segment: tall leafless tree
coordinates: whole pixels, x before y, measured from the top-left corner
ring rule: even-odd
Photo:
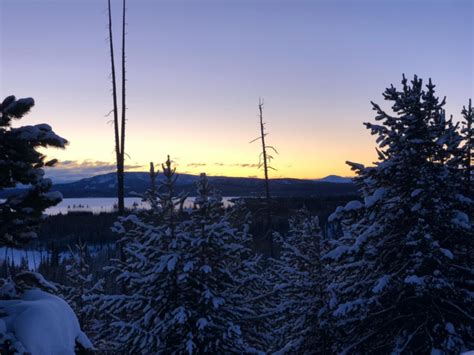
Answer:
[[[271,252],[272,257],[274,256],[273,253],[272,226],[271,209],[271,199],[269,179],[269,169],[277,170],[270,165],[271,161],[274,157],[269,153],[269,149],[278,155],[278,152],[273,146],[267,145],[265,139],[268,134],[265,130],[265,123],[263,120],[263,113],[264,101],[260,97],[258,106],[259,114],[260,136],[251,141],[250,143],[260,140],[261,144],[262,150],[259,156],[259,168],[263,167],[264,173],[265,200],[266,220],[266,226],[267,234],[269,235]]]
[[[126,32],[125,34],[126,26],[126,0],[123,0],[122,5],[122,64],[121,62],[122,68],[122,95],[121,110],[122,108],[121,117],[121,155],[122,175],[124,171],[125,151],[125,137],[126,115],[126,74],[125,63],[126,59],[125,52],[125,40]]]
[[[121,109],[122,113],[120,126],[119,126],[117,96],[117,90],[115,66],[114,52],[111,7],[111,1],[108,0],[109,39],[111,66],[112,86],[113,108],[113,118],[114,130],[117,176],[117,188],[118,206],[119,214],[123,214],[125,209],[124,200],[124,176],[125,140],[126,105],[126,95],[125,84],[126,80],[125,73],[125,38],[126,0],[123,0],[122,5],[123,12],[122,16],[122,96]]]

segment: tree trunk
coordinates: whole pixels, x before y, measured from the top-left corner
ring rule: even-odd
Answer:
[[[122,199],[121,205],[122,209],[120,209],[120,202],[119,205],[119,211],[122,215],[124,211],[124,172],[125,166],[124,162],[125,160],[125,137],[126,115],[126,81],[125,58],[125,38],[126,16],[126,0],[123,0],[122,17],[122,82],[122,86],[121,119],[121,142],[120,147],[121,151],[120,156],[120,163],[121,185],[119,188],[121,190],[119,194]]]
[[[268,172],[269,166],[268,167],[267,147],[265,141],[265,131],[263,119],[263,101],[259,99],[259,109],[260,127],[262,150],[264,173],[265,196],[266,204],[266,239],[268,239],[270,246],[270,254],[272,258],[275,257],[274,248],[272,228],[271,207],[271,200],[269,184],[269,176]]]
[[[265,191],[267,203],[269,203],[270,199],[269,181],[268,174],[267,154],[266,149],[265,140],[265,136],[263,118],[263,103],[261,100],[259,103],[259,113],[260,121],[261,137],[262,149],[263,159],[264,169],[265,187]]]
[[[124,213],[124,189],[123,172],[122,155],[120,145],[120,143],[118,113],[117,96],[116,79],[115,66],[114,55],[113,36],[112,25],[111,4],[110,0],[108,0],[108,8],[109,30],[109,36],[110,52],[111,64],[112,86],[113,105],[115,148],[116,157],[117,175],[118,210],[121,215]]]

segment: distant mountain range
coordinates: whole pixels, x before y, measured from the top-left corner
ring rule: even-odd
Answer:
[[[292,179],[288,178],[276,179],[271,179],[270,188],[273,196],[321,196],[353,194],[357,193],[356,186],[348,178],[331,175],[324,178],[316,180]],[[116,197],[116,173],[109,173],[79,180],[74,182],[54,185],[52,190],[61,192],[64,198],[97,197]],[[256,178],[228,177],[208,176],[209,182],[225,196],[260,196],[263,192],[263,180]],[[145,172],[125,172],[125,193],[127,197],[133,197],[144,193],[150,184],[149,174]],[[176,183],[176,192],[188,192],[192,196],[195,192],[195,184],[200,176],[185,174],[179,174]],[[0,192],[0,197],[4,197],[16,191],[9,190]],[[164,179],[162,175],[158,175],[158,180]]]
[[[323,182],[338,183],[348,183],[352,184],[353,182],[351,177],[343,177],[336,175],[329,175],[325,177],[320,179],[316,179],[315,181]]]

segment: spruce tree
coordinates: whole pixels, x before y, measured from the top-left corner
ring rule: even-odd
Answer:
[[[231,226],[240,232],[237,234],[240,247],[239,257],[235,259],[238,265],[235,270],[240,279],[238,288],[241,307],[243,312],[240,318],[239,325],[243,333],[245,343],[249,346],[248,350],[255,351],[266,351],[274,345],[274,325],[272,321],[278,312],[276,308],[279,288],[274,278],[275,274],[271,271],[269,259],[255,252],[255,241],[251,231],[251,225],[256,222],[252,220],[254,216],[249,210],[244,199],[233,200],[233,207],[226,209],[226,219]]]
[[[177,267],[182,265],[183,244],[176,232],[176,210],[174,206],[176,199],[174,195],[175,172],[168,157],[167,163],[163,164],[165,180],[156,188],[156,177],[153,164],[151,164],[151,187],[144,197],[151,207],[151,211],[144,211],[124,217],[120,217],[113,229],[122,236],[118,242],[122,249],[121,258],[112,260],[112,265],[106,269],[116,275],[118,294],[104,295],[95,298],[94,300],[104,315],[101,337],[107,340],[109,347],[114,346],[122,350],[135,353],[157,353],[162,346],[161,336],[165,330],[163,323],[176,316],[175,310],[179,310],[180,305],[177,298],[179,284]]]
[[[472,197],[472,154],[474,142],[474,128],[473,124],[474,116],[474,112],[471,99],[470,98],[468,105],[463,107],[462,111],[463,121],[463,126],[461,132],[463,139],[464,144],[462,148],[463,152],[462,160],[462,164],[465,171],[465,181],[464,185],[465,185],[466,194],[470,197]]]
[[[185,196],[176,196],[174,189],[177,176],[169,155],[167,160],[162,166],[164,179],[158,183],[154,164],[150,163],[150,187],[142,197],[150,206],[149,210],[139,211],[126,217],[120,217],[113,229],[122,236],[118,242],[122,249],[121,258],[112,260],[111,266],[106,269],[116,275],[116,283],[118,294],[100,295],[93,299],[103,313],[103,327],[100,335],[106,342],[108,346],[136,353],[158,352],[162,347],[162,336],[168,331],[167,322],[173,321],[180,309],[179,288],[183,280],[179,279],[183,264],[184,243],[177,229],[179,215]]]
[[[197,185],[197,196],[195,200],[195,208],[191,214],[190,221],[183,224],[187,250],[185,268],[187,275],[183,293],[185,323],[181,327],[182,339],[186,339],[186,351],[199,354],[236,352],[241,353],[254,349],[245,341],[252,336],[242,332],[251,330],[246,327],[245,319],[253,315],[253,304],[249,302],[254,295],[253,288],[257,272],[257,260],[247,247],[250,238],[248,226],[244,220],[239,227],[233,226],[229,217],[229,213],[224,210],[220,194],[210,187],[207,177],[203,173]]]
[[[319,322],[319,312],[323,306],[324,280],[325,271],[321,262],[322,235],[318,218],[310,215],[308,209],[300,209],[296,215],[291,217],[289,223],[289,232],[283,235],[277,234],[275,239],[280,245],[280,257],[271,268],[279,285],[278,300],[277,306],[278,314],[274,322],[277,338],[272,347],[280,353],[312,354],[316,350],[321,351],[325,345]]]
[[[245,317],[251,315],[251,305],[247,301],[252,290],[254,259],[244,244],[249,239],[247,227],[234,228],[230,223],[219,196],[210,192],[207,180],[203,177],[198,186],[195,209],[190,214],[179,210],[183,200],[174,196],[175,173],[169,160],[163,167],[165,178],[158,188],[159,192],[146,194],[157,198],[157,203],[149,204],[158,208],[155,213],[145,212],[121,218],[116,228],[123,236],[121,240],[125,257],[124,261],[116,260],[110,269],[117,274],[116,282],[126,290],[124,294],[101,296],[100,309],[110,314],[113,332],[104,331],[104,336],[117,341],[117,348],[135,353],[188,353],[243,352],[249,348],[245,341],[239,323]]]
[[[384,90],[384,99],[392,103],[393,114],[389,114],[376,104],[372,103],[379,124],[366,123],[367,128],[377,137],[379,161],[372,167],[365,167],[359,164],[349,163],[357,174],[356,181],[364,198],[363,202],[353,201],[338,209],[330,219],[342,221],[343,234],[324,258],[332,263],[333,281],[327,289],[331,296],[328,306],[329,329],[333,332],[335,350],[346,353],[361,352],[426,353],[433,351],[456,353],[474,347],[472,303],[472,250],[473,232],[468,213],[473,202],[464,195],[460,188],[463,177],[462,169],[453,169],[458,159],[460,139],[455,123],[445,119],[443,107],[446,102],[435,95],[435,88],[430,79],[425,89],[421,79],[415,76],[410,84],[404,76],[401,91],[392,86]]]
[[[60,286],[61,292],[64,298],[74,311],[79,321],[82,330],[91,338],[95,337],[97,330],[97,326],[96,318],[98,317],[96,308],[93,302],[89,301],[97,295],[103,293],[103,279],[97,280],[92,273],[90,265],[91,257],[86,243],[79,240],[74,249],[69,247],[69,256],[65,262],[66,284]]]
[[[24,126],[16,128],[12,127],[12,120],[21,119],[34,105],[34,100],[30,98],[17,99],[13,96],[8,96],[0,105],[0,190],[24,185],[28,188],[8,197],[6,201],[0,202],[0,246],[10,246],[17,247],[25,244],[36,236],[36,229],[42,217],[43,211],[47,208],[55,205],[61,201],[62,197],[59,192],[50,192],[51,180],[44,178],[44,172],[43,168],[53,166],[58,160],[47,160],[45,155],[38,150],[38,148],[54,147],[63,148],[68,144],[66,140],[54,133],[50,126],[46,124],[41,124],[30,126]]]

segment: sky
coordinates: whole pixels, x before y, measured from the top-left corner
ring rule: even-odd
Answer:
[[[257,168],[260,145],[248,143],[259,134],[258,99],[264,98],[264,118],[269,134],[266,140],[279,151],[272,164],[277,171],[271,171],[271,177],[318,178],[331,174],[351,176],[346,160],[370,164],[376,159],[374,138],[362,124],[375,118],[369,101],[383,104],[382,91],[391,84],[399,85],[403,73],[410,77],[416,74],[425,79],[432,78],[440,96],[447,96],[447,112],[459,120],[461,108],[473,94],[474,74],[474,2],[467,0],[338,0],[333,1],[207,0],[127,0],[127,102],[126,163],[129,170],[146,170],[149,162],[163,162],[169,153],[181,173],[238,176],[262,176],[262,171]],[[34,97],[36,105],[17,125],[47,123],[70,143],[66,150],[47,150],[48,155],[61,161],[49,174],[63,181],[113,171],[114,155],[113,128],[107,115],[112,107],[107,25],[107,0],[0,0],[0,96]],[[116,55],[120,52],[120,1],[112,0]]]

